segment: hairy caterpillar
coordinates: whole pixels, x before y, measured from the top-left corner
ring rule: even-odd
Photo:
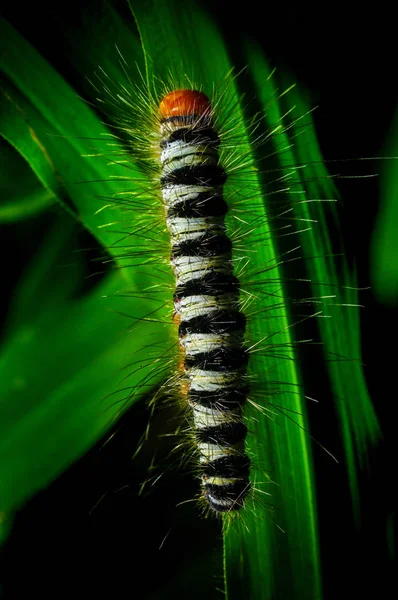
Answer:
[[[248,357],[243,342],[245,319],[238,306],[239,282],[234,276],[230,241],[226,234],[224,219],[227,207],[223,197],[223,187],[226,177],[225,171],[219,164],[218,148],[220,140],[214,128],[211,103],[200,91],[178,90],[167,94],[160,103],[161,153],[161,185],[167,224],[171,237],[171,261],[176,278],[175,307],[175,320],[179,325],[180,346],[183,351],[188,403],[192,406],[194,426],[199,452],[203,496],[214,511],[221,513],[241,508],[251,485],[248,478],[250,461],[244,451],[244,444],[247,428],[242,422],[242,408],[247,392],[245,369]]]
[[[244,134],[235,118],[230,116],[236,101],[231,98],[234,78],[229,75],[214,89],[212,102],[188,80],[189,88],[181,88],[173,81],[160,85],[154,96],[145,87],[115,90],[102,74],[98,91],[105,94],[105,109],[114,108],[117,135],[125,148],[120,152],[120,145],[114,152],[116,159],[128,166],[132,157],[142,167],[143,179],[134,181],[139,191],[121,190],[112,201],[117,204],[122,202],[127,216],[132,210],[141,215],[136,239],[134,230],[125,232],[135,240],[134,250],[127,250],[125,260],[129,268],[148,271],[148,265],[153,265],[158,280],[170,275],[169,248],[171,235],[171,264],[177,278],[173,309],[169,306],[173,292],[171,283],[151,285],[147,288],[150,294],[168,292],[167,314],[161,317],[174,328],[179,324],[179,357],[176,361],[170,353],[154,360],[153,373],[161,372],[167,383],[161,388],[166,395],[178,398],[186,428],[181,440],[185,455],[202,482],[202,497],[215,514],[230,513],[243,507],[247,495],[265,494],[272,481],[264,472],[260,483],[252,469],[253,482],[249,481],[250,456],[257,472],[262,463],[253,447],[247,452],[244,447],[247,428],[254,439],[256,423],[267,417],[294,412],[290,419],[294,427],[305,428],[296,399],[297,380],[291,364],[283,372],[285,359],[293,364],[296,344],[290,337],[290,328],[313,315],[313,305],[324,302],[322,298],[299,298],[299,313],[290,321],[284,316],[287,302],[293,311],[296,301],[284,298],[279,289],[282,283],[279,260],[275,253],[272,236],[282,239],[296,234],[290,223],[297,220],[286,200],[279,176],[274,177],[268,192],[276,208],[270,217],[254,199],[259,189],[258,174],[249,157],[244,155]],[[250,127],[257,148],[274,142],[281,149],[287,126],[278,123],[260,136],[258,117]],[[298,207],[307,202],[293,177],[296,167],[292,166],[282,177],[295,192],[293,204]],[[249,393],[252,416],[242,421],[243,404]],[[226,199],[231,207],[229,227],[233,244],[227,236],[224,219],[227,214]],[[287,262],[298,259],[288,240]],[[252,316],[260,317],[263,336],[255,331],[256,320]],[[247,364],[250,353],[255,370],[247,375]],[[273,399],[282,395],[290,400],[284,406]],[[240,282],[234,272],[243,280],[243,295],[239,298]],[[253,246],[248,253],[244,245],[253,239]],[[246,317],[252,330],[245,335]],[[230,186],[224,200],[223,189],[226,183]],[[310,313],[302,313],[306,305],[310,307]],[[255,506],[250,502],[250,509],[255,515]],[[141,389],[140,383],[132,395]]]

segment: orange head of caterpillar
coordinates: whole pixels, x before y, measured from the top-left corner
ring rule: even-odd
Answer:
[[[211,120],[212,108],[210,101],[204,93],[196,90],[182,89],[173,91],[164,96],[159,105],[160,118],[163,123],[191,124],[201,122],[208,124]]]

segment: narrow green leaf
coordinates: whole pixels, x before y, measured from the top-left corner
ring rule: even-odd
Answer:
[[[46,62],[6,21],[2,19],[0,49],[3,70],[16,88],[6,82],[2,83],[3,97],[1,126],[8,141],[21,152],[45,187],[49,190],[71,211],[71,199],[79,218],[84,225],[108,250],[110,254],[119,257],[127,252],[128,242],[121,242],[120,230],[125,227],[126,219],[132,224],[135,215],[127,214],[112,203],[113,196],[120,191],[120,177],[128,181],[143,177],[130,163],[128,170],[116,164],[111,155],[116,151],[107,145],[112,141],[109,132],[90,109]],[[125,278],[136,279],[136,274],[130,269],[123,269]],[[41,84],[43,77],[53,94],[46,94]],[[18,60],[21,55],[27,58],[23,61]],[[87,154],[95,155],[89,161]],[[63,99],[61,104],[57,98]]]
[[[55,201],[53,194],[44,188],[42,186],[26,162],[22,158],[4,139],[0,146],[0,163],[2,166],[0,173],[0,223],[10,223],[29,218],[34,215],[41,212],[51,206]]]
[[[241,241],[247,252],[256,247],[255,263],[259,271],[250,274],[250,284],[257,294],[254,313],[248,323],[248,339],[270,344],[271,348],[251,357],[250,370],[254,382],[261,381],[271,387],[279,387],[277,405],[282,405],[287,413],[294,412],[296,424],[281,415],[270,422],[253,407],[248,406],[246,412],[250,425],[247,446],[256,463],[265,474],[257,476],[256,487],[260,490],[255,508],[243,516],[244,526],[237,522],[232,524],[225,535],[225,569],[228,598],[246,598],[295,597],[319,598],[320,589],[314,493],[308,437],[303,430],[307,428],[304,403],[295,364],[290,328],[291,321],[286,312],[283,286],[273,239],[274,233],[270,230],[268,210],[255,169],[247,131],[235,83],[231,81],[227,102],[236,127],[235,137],[239,137],[239,149],[252,167],[249,177],[247,172],[234,176],[234,189],[241,185],[251,199],[251,210],[244,213],[249,232]],[[225,78],[231,67],[222,39],[210,20],[194,5],[182,13],[174,3],[152,2],[151,10],[138,3],[132,5],[147,56],[148,82],[152,82],[155,75],[165,80],[170,75],[177,81],[181,81],[181,71],[194,81],[198,81],[208,93]],[[283,535],[270,518],[266,497],[260,494],[270,494],[270,502],[277,507],[275,522],[288,533]],[[258,401],[265,411],[273,411],[264,398]],[[233,190],[227,184],[225,196],[233,198]],[[282,348],[283,358],[279,358],[272,348]],[[275,308],[275,294],[278,289],[278,303]],[[261,270],[262,265],[269,267],[269,272]],[[258,239],[267,240],[259,245]],[[231,216],[230,227],[235,222]],[[284,572],[283,578],[277,575]]]
[[[394,161],[386,161],[381,165],[380,182],[381,194],[380,207],[373,235],[371,253],[371,261],[372,288],[380,301],[387,305],[396,306],[398,302],[398,239],[396,227],[398,220],[398,170]],[[382,156],[398,156],[398,111],[392,125]]]

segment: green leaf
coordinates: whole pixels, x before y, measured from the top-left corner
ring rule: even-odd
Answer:
[[[387,305],[396,306],[398,302],[398,239],[396,233],[396,225],[398,218],[398,172],[395,164],[387,161],[381,165],[380,183],[381,193],[381,200],[379,212],[373,233],[371,259],[372,279],[372,286],[379,300]],[[382,156],[398,156],[398,151],[398,111],[391,125],[391,130]]]
[[[54,203],[55,199],[51,192],[42,187],[28,165],[16,151],[3,140],[0,144],[0,159],[3,169],[0,173],[0,223],[10,223],[29,218],[36,214],[41,212],[46,209]]]
[[[307,231],[299,232],[299,240],[304,253],[306,274],[311,283],[311,296],[318,299],[318,305],[321,313],[317,320],[323,347],[325,363],[328,371],[345,451],[346,468],[357,525],[360,521],[360,502],[358,490],[358,466],[363,467],[370,451],[380,441],[381,433],[377,417],[368,392],[361,364],[360,334],[355,272],[350,271],[345,259],[341,259],[335,250],[332,238],[339,240],[339,231],[331,228],[337,219],[336,203],[328,201],[338,198],[338,193],[322,160],[313,125],[308,119],[303,128],[303,115],[309,115],[310,107],[304,96],[295,87],[289,94],[282,97],[280,108],[275,103],[272,107],[274,123],[280,121],[283,114],[293,106],[298,117],[284,134],[278,134],[278,144],[285,150],[278,154],[282,173],[288,178],[292,171],[292,165],[300,165],[295,171],[295,180],[290,191],[290,206],[298,223],[316,223]],[[277,96],[277,89],[267,89],[263,82],[268,79],[270,71],[259,51],[251,51],[247,56],[256,80],[256,91],[266,107],[267,98]],[[284,78],[286,88],[292,84],[291,80]],[[340,252],[344,257],[344,248],[339,247]]]
[[[234,176],[232,189],[226,186],[226,197],[233,197],[234,190],[240,185],[251,199],[250,210],[243,214],[248,229],[241,242],[247,252],[256,246],[255,262],[258,272],[250,273],[249,289],[257,294],[254,312],[248,324],[248,340],[263,340],[263,346],[271,345],[250,358],[250,372],[254,382],[270,380],[278,386],[278,403],[287,414],[294,413],[296,423],[280,415],[273,422],[258,414],[257,408],[249,406],[246,411],[249,427],[247,447],[256,464],[264,466],[278,485],[274,485],[268,475],[257,475],[255,486],[259,489],[257,506],[243,516],[244,526],[234,522],[225,535],[225,572],[228,598],[269,598],[278,593],[282,598],[293,594],[298,598],[305,591],[307,598],[320,598],[320,581],[313,477],[308,439],[304,397],[300,387],[290,328],[291,321],[286,311],[286,296],[278,266],[274,236],[269,226],[270,215],[256,170],[236,82],[230,81],[228,97],[223,99],[234,120],[235,138],[239,137],[239,149],[252,168]],[[179,82],[181,71],[190,79],[200,81],[205,92],[211,93],[214,82],[222,82],[232,67],[219,34],[208,17],[193,5],[193,10],[180,12],[173,3],[153,2],[151,11],[138,3],[133,8],[147,55],[153,59],[147,63],[149,84],[156,76],[165,80],[170,73]],[[285,536],[270,519],[266,497],[259,494],[271,494],[271,503],[277,507],[276,523],[289,533]],[[274,410],[264,400],[256,399],[266,412]],[[271,116],[267,124],[271,127],[279,121]],[[261,80],[266,81],[269,74],[264,73]],[[268,271],[261,270],[262,265],[268,265]],[[275,306],[275,292],[279,300]],[[258,245],[258,239],[266,241]],[[283,571],[284,577],[277,577]]]
[[[26,159],[46,189],[51,191],[69,211],[78,212],[77,217],[84,225],[108,250],[110,254],[119,257],[122,250],[125,256],[128,243],[120,241],[120,227],[125,225],[126,213],[112,203],[112,197],[120,192],[120,178],[127,180],[142,179],[141,173],[130,164],[127,176],[125,167],[115,164],[113,157],[114,150],[107,145],[112,142],[111,134],[90,109],[46,62],[6,21],[2,19],[0,50],[2,58],[2,69],[12,83],[2,82],[3,95],[0,127],[6,138]],[[135,272],[125,269],[123,275],[134,280]],[[41,83],[43,79],[52,93],[46,94]],[[134,218],[129,214],[129,220],[134,227]],[[90,161],[87,157],[88,151],[94,156]],[[21,55],[27,58],[23,61],[18,60]],[[111,162],[105,160],[108,155]],[[71,208],[71,199],[75,208]],[[63,99],[61,104],[57,98]]]

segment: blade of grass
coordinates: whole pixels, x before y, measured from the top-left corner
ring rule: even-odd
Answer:
[[[394,163],[385,162],[381,167],[380,185],[381,189],[381,201],[380,208],[373,234],[371,253],[371,265],[372,287],[380,301],[387,305],[396,306],[398,302],[398,239],[396,233],[396,224],[398,220],[398,170]],[[398,110],[391,126],[391,130],[382,156],[398,156]]]
[[[112,139],[100,120],[47,63],[6,21],[2,19],[0,49],[3,70],[14,86],[6,81],[2,82],[3,95],[1,127],[7,140],[24,156],[43,185],[63,203],[64,208],[71,210],[71,199],[74,205],[73,211],[84,225],[108,250],[110,254],[120,257],[122,251],[126,254],[128,243],[120,233],[127,219],[133,229],[136,217],[130,212],[127,216],[123,210],[109,202],[120,190],[120,182],[111,179],[123,177],[131,181],[143,178],[132,162],[127,168],[115,164],[112,153],[107,144]],[[125,269],[122,274],[131,281],[138,278],[132,269]],[[53,93],[48,94],[41,84],[43,78]],[[96,157],[89,160],[85,156],[89,152]],[[111,158],[111,164],[105,160],[107,155]],[[18,60],[21,55],[27,58],[23,61]]]
[[[279,381],[281,398],[278,402],[288,411],[293,410],[299,426],[282,417],[275,423],[260,418],[255,409],[249,407],[247,411],[250,432],[247,444],[257,463],[270,472],[280,487],[274,486],[270,480],[256,483],[261,492],[271,492],[271,502],[277,506],[276,523],[288,529],[288,535],[283,535],[270,520],[268,506],[260,501],[254,512],[244,516],[246,529],[235,523],[225,535],[225,570],[228,598],[269,598],[277,593],[279,597],[300,597],[305,592],[307,598],[319,598],[319,572],[314,497],[308,439],[300,427],[305,425],[305,408],[299,386],[288,316],[282,301],[277,310],[270,308],[276,302],[272,296],[260,295],[255,305],[259,312],[249,323],[249,339],[268,340],[284,348],[284,359],[280,360],[269,355],[266,360],[253,355],[251,362],[251,373],[255,381],[265,376],[272,381]],[[175,3],[153,2],[149,4],[131,3],[146,53],[148,84],[152,85],[155,76],[166,80],[170,73],[179,81],[183,72],[191,79],[203,84],[205,92],[211,93],[214,84],[223,80],[231,67],[222,39],[209,18],[194,4],[181,11]],[[259,199],[247,219],[253,226],[254,233],[247,235],[243,242],[248,249],[256,245],[257,252],[255,258],[259,273],[252,278],[252,284],[267,279],[267,273],[260,269],[264,266],[273,266],[269,276],[270,281],[278,280],[278,288],[282,287],[276,266],[277,260],[258,179],[254,174],[249,185],[252,198]],[[234,109],[241,149],[245,156],[250,157],[251,151],[236,88],[232,82],[230,104]],[[259,237],[268,241],[260,246],[257,242]],[[245,179],[240,183],[247,186]]]
[[[22,158],[7,142],[3,141],[0,145],[0,163],[2,167],[0,174],[0,223],[12,223],[23,219],[27,219],[36,214],[45,210],[55,202],[53,194],[44,188],[37,179],[28,165]]]

